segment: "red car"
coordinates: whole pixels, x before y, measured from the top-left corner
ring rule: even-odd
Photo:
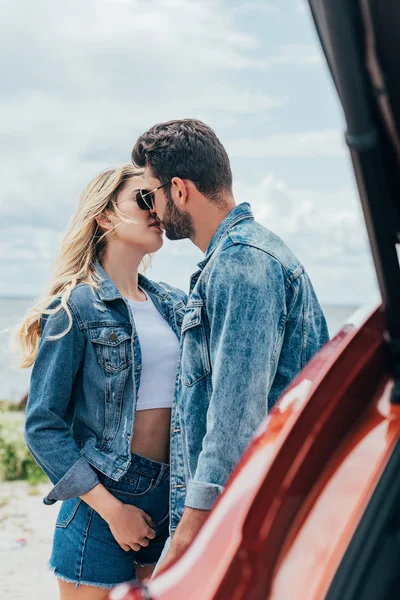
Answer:
[[[392,600],[400,598],[400,289],[400,268],[396,250],[400,229],[400,66],[400,3],[393,0],[310,0],[313,16],[342,105],[347,124],[346,139],[350,149],[383,300],[382,306],[358,312],[334,339],[327,344],[291,385],[261,426],[200,533],[185,554],[166,571],[144,586],[121,585],[110,593],[111,600],[321,600]]]

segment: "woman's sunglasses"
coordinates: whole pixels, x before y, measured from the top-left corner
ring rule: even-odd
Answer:
[[[156,191],[169,184],[171,182],[167,182],[162,184],[153,190],[149,191],[144,189],[138,191],[136,195],[136,201],[140,209],[145,210],[154,210],[154,205],[155,197],[154,195]]]

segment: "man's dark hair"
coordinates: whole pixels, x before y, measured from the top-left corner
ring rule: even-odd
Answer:
[[[219,202],[221,198],[221,192],[232,192],[232,174],[229,159],[225,149],[212,129],[201,121],[193,119],[183,119],[156,124],[138,138],[132,152],[132,160],[134,165],[141,168],[148,166],[155,178],[159,179],[162,184],[168,182],[174,177],[191,180],[200,192],[206,196],[210,201]],[[170,186],[165,189],[167,194],[170,199]]]

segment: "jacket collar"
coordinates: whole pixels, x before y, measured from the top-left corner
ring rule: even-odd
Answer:
[[[119,298],[122,299],[123,297],[111,279],[101,265],[99,261],[96,261],[95,265],[95,269],[100,278],[99,284],[100,288],[98,292],[101,299],[107,301],[115,300]],[[155,295],[164,301],[169,298],[166,290],[162,289],[143,275],[139,272],[138,279],[139,286],[151,294]]]
[[[249,202],[245,202],[240,204],[230,211],[228,214],[220,224],[211,240],[206,252],[205,257],[198,265],[202,270],[214,252],[221,240],[226,236],[227,232],[235,226],[239,222],[246,219],[254,219]]]

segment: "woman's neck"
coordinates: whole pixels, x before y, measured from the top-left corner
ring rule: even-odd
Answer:
[[[136,250],[127,249],[122,253],[119,248],[114,247],[110,244],[105,253],[101,261],[102,266],[104,270],[111,279],[123,296],[136,301],[141,301],[146,300],[146,295],[138,288],[138,270],[144,256]]]

